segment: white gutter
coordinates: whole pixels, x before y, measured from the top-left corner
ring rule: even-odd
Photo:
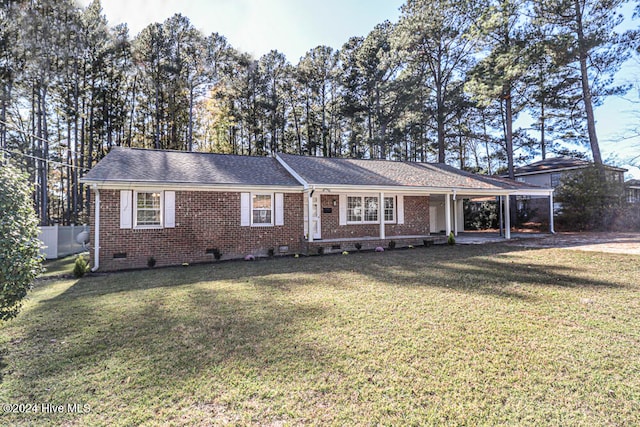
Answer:
[[[413,187],[409,186],[404,187],[400,186],[357,186],[341,184],[330,184],[314,183],[308,185],[318,189],[319,191],[328,192],[332,194],[347,192],[357,194],[368,193],[379,194],[380,192],[410,195],[420,195],[426,192],[432,194],[447,194],[451,195],[454,190],[459,194],[468,195],[507,195],[513,193],[514,189],[472,189],[457,187],[433,187],[417,186]]]
[[[99,234],[100,226],[100,195],[99,191],[96,186],[94,186],[95,194],[95,210],[94,233],[94,240],[93,244],[94,248],[94,266],[91,270],[93,273],[99,269],[100,243],[100,232]]]
[[[103,181],[83,180],[82,183],[92,185],[98,189],[111,190],[132,189],[138,188],[147,189],[172,190],[181,191],[206,191],[235,192],[256,191],[257,188],[261,191],[286,192],[299,192],[303,190],[302,186],[298,185],[286,185],[281,186],[275,185],[241,185],[219,184],[178,183],[166,183],[139,181]]]

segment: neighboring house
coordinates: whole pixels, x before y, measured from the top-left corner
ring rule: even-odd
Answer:
[[[521,167],[516,168],[514,171],[515,178],[518,182],[545,187],[557,188],[561,183],[563,178],[568,175],[594,165],[594,163],[580,159],[568,157],[558,157],[543,160]],[[547,210],[546,201],[528,196],[520,196],[517,201],[519,210],[526,209],[533,212],[537,212],[533,219],[541,220],[547,218]],[[606,174],[608,179],[614,182],[623,183],[626,169],[605,165]],[[554,212],[558,213],[561,209],[561,203],[555,203],[554,208]]]
[[[635,204],[640,204],[640,180],[636,179],[632,179],[625,182],[626,199],[628,203]]]
[[[560,184],[563,177],[574,172],[594,165],[594,163],[584,160],[567,157],[558,157],[539,161],[525,166],[514,169],[514,175],[517,181],[525,183],[547,187],[557,188]],[[607,179],[621,183],[624,181],[624,173],[628,170],[608,165],[605,165]]]
[[[93,191],[91,225],[94,230],[91,255],[94,270],[114,270],[145,267],[151,258],[159,265],[206,262],[219,255],[224,259],[254,256],[278,255],[324,251],[354,250],[356,243],[365,249],[388,245],[392,239],[399,246],[416,245],[433,238],[432,233],[463,231],[462,200],[477,197],[501,197],[508,213],[510,195],[543,196],[551,204],[553,190],[500,178],[479,176],[440,164],[310,157],[279,154],[274,157],[263,157],[115,148],[81,180]],[[511,238],[507,215],[504,237]]]

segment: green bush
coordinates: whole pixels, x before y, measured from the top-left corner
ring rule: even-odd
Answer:
[[[456,242],[455,237],[453,232],[450,232],[450,233],[447,240],[447,244],[450,245],[455,245]]]
[[[75,261],[73,272],[74,277],[79,278],[83,277],[90,269],[88,261],[85,259],[83,255],[78,255]]]
[[[475,230],[494,229],[498,228],[499,216],[498,202],[494,201],[473,202],[466,200],[464,202],[464,225],[466,230]]]
[[[582,231],[583,230],[611,230],[615,228],[616,218],[624,202],[624,189],[622,183],[606,179],[596,167],[589,167],[564,176],[556,192],[555,200],[563,205],[558,218],[558,224],[561,229]]]
[[[43,256],[40,252],[41,244],[39,238],[38,219],[33,208],[31,196],[32,190],[25,175],[12,166],[0,164],[0,320],[7,320],[16,316],[20,309],[22,300],[30,289],[33,281],[42,271]]]

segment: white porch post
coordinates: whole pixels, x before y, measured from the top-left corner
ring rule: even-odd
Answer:
[[[379,227],[380,233],[380,240],[384,240],[386,238],[385,234],[384,207],[384,193],[380,191],[379,198],[379,211],[380,229]]]
[[[313,242],[313,237],[314,233],[313,226],[313,194],[314,190],[310,190],[308,194],[308,229],[308,242],[311,243]]]
[[[550,192],[549,197],[549,226],[550,232],[551,234],[555,234],[554,221],[554,205],[553,192]]]
[[[458,237],[458,205],[457,196],[454,190],[453,199],[453,222],[454,236]]]
[[[508,194],[507,196],[503,196],[505,201],[504,206],[505,231],[505,237],[507,240],[511,239],[511,233],[510,226],[511,228],[510,219],[510,197]]]
[[[450,196],[449,194],[445,194],[445,231],[447,236],[449,236],[452,230],[451,221],[451,203]]]

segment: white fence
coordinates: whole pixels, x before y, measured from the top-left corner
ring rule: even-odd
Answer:
[[[81,252],[88,250],[88,246],[83,246],[82,243],[78,243],[77,238],[78,234],[84,231],[89,231],[89,226],[61,226],[56,225],[40,227],[39,239],[43,242],[44,247],[42,251],[46,259],[54,259]]]

